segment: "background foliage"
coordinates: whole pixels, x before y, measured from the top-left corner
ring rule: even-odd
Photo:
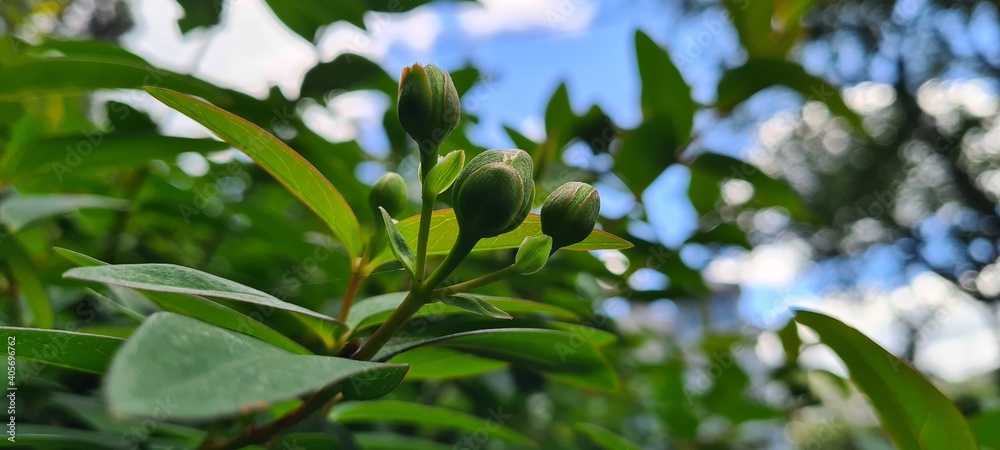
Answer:
[[[619,252],[561,252],[538,274],[490,286],[483,294],[540,301],[602,351],[617,373],[621,388],[612,394],[580,389],[509,363],[434,346],[402,355],[414,367],[401,387],[381,400],[339,404],[327,417],[273,441],[271,448],[328,448],[333,441],[346,448],[593,448],[889,448],[940,448],[956,436],[913,433],[923,421],[955,428],[968,421],[980,446],[1000,445],[996,363],[960,377],[930,377],[946,398],[861,335],[821,316],[790,322],[789,308],[818,293],[851,299],[817,304],[853,326],[875,313],[892,315],[892,333],[874,338],[925,373],[937,354],[920,352],[969,307],[986,326],[986,346],[951,348],[976,360],[995,360],[998,234],[997,137],[998,19],[995,1],[729,1],[670,2],[681,21],[709,34],[705,44],[666,45],[637,30],[630,59],[641,82],[636,122],[624,126],[561,83],[546,104],[541,134],[505,126],[508,141],[475,139],[475,107],[441,150],[465,149],[468,159],[484,148],[520,147],[530,153],[535,164],[539,199],[567,179],[591,182],[618,198],[641,200],[624,214],[603,217],[602,228],[635,244]],[[144,85],[197,95],[273,133],[331,180],[365,227],[373,224],[359,167],[378,167],[414,177],[417,161],[390,102],[384,116],[385,152],[353,140],[333,141],[303,119],[303,112],[359,90],[396,97],[396,75],[360,55],[343,53],[308,70],[295,96],[275,87],[257,96],[156,66],[121,46],[122,35],[134,26],[129,1],[14,1],[0,5],[4,36],[0,43],[0,211],[5,323],[105,336],[51,355],[19,353],[19,433],[56,448],[116,448],[201,441],[206,430],[165,421],[123,422],[107,416],[97,389],[111,353],[158,306],[128,289],[79,282],[62,276],[70,268],[96,264],[73,251],[111,263],[171,263],[218,275],[327,316],[334,316],[349,282],[351,248],[268,174],[215,138],[172,135],[169,117],[150,107]],[[266,2],[276,17],[310,46],[333,24],[382,25],[375,14],[404,14],[428,1]],[[746,255],[777,245],[800,247],[823,276],[761,300],[740,290],[744,265],[777,272],[786,261],[755,262]],[[698,225],[679,242],[666,242],[652,211],[668,201],[649,187],[673,172],[688,176],[687,197]],[[178,1],[185,14],[175,25],[184,33],[210,33],[239,2]],[[293,313],[260,318],[280,333],[258,337],[293,352],[315,343]],[[449,67],[464,102],[489,102],[490,79],[473,67]],[[361,298],[407,289],[407,276],[395,266],[384,266],[364,284]],[[509,250],[472,257],[455,278],[501,269],[514,255]],[[739,45],[716,61],[708,55],[726,33],[736,35]],[[706,64],[717,73],[707,102],[696,91]],[[206,156],[204,171],[183,170],[192,153]],[[293,406],[282,402],[257,413],[266,420]],[[852,383],[819,340],[828,345],[849,366]]]

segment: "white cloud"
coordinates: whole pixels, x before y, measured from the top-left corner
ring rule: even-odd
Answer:
[[[424,7],[405,13],[368,13],[365,17],[366,31],[345,22],[334,24],[321,38],[318,45],[322,60],[329,60],[342,53],[355,53],[377,61],[383,59],[390,49],[396,46],[405,46],[420,57],[429,55],[442,29],[439,13],[432,9]]]
[[[465,33],[474,36],[488,36],[510,31],[542,30],[555,31],[578,31],[587,27],[595,16],[597,6],[589,0],[481,0],[476,4],[465,5],[458,14],[459,20]]]

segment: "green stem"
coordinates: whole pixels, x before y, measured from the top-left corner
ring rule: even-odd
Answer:
[[[422,206],[418,233],[416,263],[415,276],[415,285],[422,285],[425,279],[426,271],[427,248],[432,214],[437,194],[422,188],[421,198]],[[431,152],[421,152],[421,185],[425,183],[427,176],[430,171],[437,163],[437,150],[436,148]]]
[[[338,316],[339,321],[344,322],[347,320],[350,310],[363,282],[365,278],[365,276],[355,271],[352,275],[345,293]]]
[[[513,264],[503,269],[460,283],[444,288],[433,291],[430,297],[435,299],[447,297],[456,293],[467,292],[473,289],[487,285],[495,282],[518,274],[515,270]]]
[[[422,284],[415,284],[401,304],[392,314],[375,332],[364,345],[352,358],[358,360],[371,360],[388,341],[388,340],[397,334],[420,308],[430,300],[432,291],[449,275],[454,271],[471,251],[479,239],[472,239],[464,237],[460,231],[455,244],[445,259]]]

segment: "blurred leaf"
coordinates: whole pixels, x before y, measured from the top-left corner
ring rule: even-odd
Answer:
[[[184,12],[183,18],[178,19],[177,23],[182,33],[186,33],[196,28],[202,27],[207,28],[219,24],[224,2],[221,0],[177,0]]]
[[[614,155],[614,171],[637,197],[671,165],[677,161],[677,152],[684,142],[678,140],[677,133],[673,130],[673,126],[665,116],[657,116],[645,121],[636,128],[623,133],[620,147]]]
[[[819,335],[820,341],[832,349],[843,361],[851,375],[851,380],[867,395],[880,418],[882,424],[898,448],[930,449],[934,448],[963,449],[975,449],[979,448],[966,421],[955,405],[918,372],[856,330],[835,319],[819,313],[798,309],[795,313],[795,321],[809,327]]]
[[[382,364],[334,357],[295,355],[248,336],[213,326],[191,318],[165,312],[152,315],[136,331],[113,359],[103,386],[109,407],[117,416],[163,420],[208,420],[235,416],[266,408],[270,404],[291,399],[333,383],[344,382],[346,389],[361,389],[365,397],[377,397],[393,390],[405,375],[406,366]]]
[[[0,203],[0,223],[4,224],[11,233],[19,231],[34,222],[54,216],[75,212],[81,209],[108,209],[123,210],[129,208],[129,203],[125,200],[91,195],[45,194],[38,195],[30,194],[9,197]]]
[[[346,248],[352,260],[359,256],[363,247],[360,226],[351,208],[332,184],[307,161],[282,142],[259,127],[219,108],[184,94],[157,88],[148,88],[149,93],[169,106],[193,118],[230,144],[244,152],[314,211],[327,223]]]
[[[0,176],[6,180],[17,180],[52,173],[58,181],[63,181],[68,175],[80,170],[87,170],[124,167],[144,165],[157,158],[172,164],[177,155],[186,152],[205,154],[230,148],[228,144],[212,139],[196,139],[162,136],[153,132],[146,134],[126,134],[112,133],[105,135],[86,135],[44,139],[24,144],[23,155],[14,167],[4,167]]]
[[[798,364],[798,359],[802,342],[801,336],[799,335],[797,323],[793,320],[789,320],[789,322],[777,332],[782,344],[785,355],[785,365],[790,367]]]
[[[263,292],[226,279],[190,268],[167,264],[127,264],[72,268],[64,274],[65,278],[101,283],[141,290],[225,299],[252,304],[266,311],[275,309],[289,312],[304,323],[310,326],[318,336],[326,340],[341,334],[345,325],[333,318],[281,300]]]
[[[380,324],[386,320],[390,315],[402,302],[406,295],[405,291],[373,297],[360,301],[352,307],[346,323],[354,329],[361,330]],[[541,315],[555,319],[575,321],[581,319],[578,315],[564,308],[533,301],[502,297],[480,296],[480,298],[497,308],[516,316]],[[441,303],[431,303],[422,307],[414,316],[415,318],[433,315],[466,313],[461,309]]]
[[[361,0],[342,0],[334,3],[312,0],[285,1],[279,0],[266,0],[268,5],[279,20],[294,32],[311,43],[320,37],[316,34],[320,28],[341,20],[346,21],[360,28],[365,29],[363,17],[366,7]]]
[[[535,149],[537,148],[539,144],[533,141],[516,130],[510,127],[505,125],[504,128],[507,134],[514,143],[515,147],[526,151],[533,154]]]
[[[306,348],[282,334],[242,313],[204,298],[196,296],[158,292],[145,292],[146,296],[166,311],[172,312],[195,318],[220,327],[250,335],[283,349],[298,354],[312,354]],[[54,251],[78,266],[87,267],[105,266],[109,264],[71,250],[56,247]]]
[[[751,57],[768,57],[781,58],[785,55],[781,48],[777,48],[771,41],[774,36],[774,30],[772,29],[773,1],[726,0],[725,5],[731,15],[741,42]]]
[[[364,433],[356,433],[355,437],[364,450],[453,450],[454,446],[447,445],[421,438],[384,432],[366,432]]]
[[[667,52],[642,31],[636,31],[635,42],[639,72],[642,84],[641,103],[644,117],[646,121],[662,116],[670,125],[668,131],[673,133],[672,142],[683,143],[690,139],[696,106],[691,98],[691,90],[671,60]]]
[[[715,204],[719,197],[721,182],[729,178],[745,180],[753,185],[754,193],[748,205],[760,208],[773,207],[783,207],[794,219],[806,222],[814,222],[816,218],[802,200],[801,196],[784,182],[770,177],[754,165],[728,156],[712,153],[703,153],[688,165],[691,172],[691,184],[688,191],[693,204],[701,215],[715,210]]]
[[[969,424],[976,439],[980,445],[990,448],[1000,448],[1000,410],[991,410],[972,416],[969,420]]]
[[[410,424],[433,429],[449,429],[464,433],[474,433],[488,426],[496,438],[521,447],[537,447],[532,439],[504,425],[512,417],[499,408],[492,413],[492,417],[484,418],[474,416],[461,412],[438,407],[392,400],[380,400],[365,402],[347,402],[336,405],[329,414],[330,420],[341,423],[352,423],[383,422]]]
[[[617,390],[619,386],[617,376],[608,362],[592,343],[577,334],[554,330],[526,328],[497,328],[476,330],[435,336],[397,335],[386,344],[372,360],[384,361],[409,350],[427,345],[437,345],[507,362],[544,373],[551,378],[574,386],[608,392]]]
[[[65,368],[94,373],[103,373],[108,366],[115,352],[125,341],[117,338],[59,330],[44,330],[32,328],[0,327],[8,341],[4,344],[15,349],[16,358],[35,361]],[[22,373],[30,374],[30,370]],[[12,344],[10,338],[15,339]]]
[[[750,250],[750,244],[747,239],[747,233],[742,230],[736,223],[730,222],[727,222],[716,225],[707,231],[699,231],[685,242],[709,244],[736,245]]]
[[[28,307],[32,316],[32,323],[40,328],[51,328],[54,323],[54,315],[48,294],[45,286],[39,277],[39,270],[30,256],[14,236],[0,236],[0,253],[6,261],[14,280],[8,280],[8,283],[16,282],[20,292],[26,298]],[[8,298],[7,301],[20,302],[19,298]],[[16,321],[22,318],[11,318]],[[0,207],[0,215],[4,209]],[[0,226],[0,232],[4,232]]]
[[[99,450],[128,450],[135,449],[140,442],[129,438],[124,438],[122,433],[109,433],[53,426],[18,423],[17,428],[16,442],[11,442],[6,439],[0,440],[0,447],[6,447],[37,450],[74,450],[78,449]],[[141,441],[142,445],[147,445],[151,448],[187,448],[190,444],[181,440],[160,438],[148,438]],[[139,437],[134,433],[130,433],[124,436],[133,437]]]
[[[471,377],[506,368],[509,363],[481,357],[445,348],[435,347],[423,347],[405,352],[386,361],[395,364],[408,364],[410,368],[406,377],[407,381],[422,380],[439,380]]]
[[[607,450],[640,450],[640,447],[625,439],[602,427],[596,425],[584,423],[576,423],[576,429],[601,447]]]
[[[435,232],[431,234],[428,244],[427,255],[442,255],[449,252],[457,237],[458,225],[452,208],[435,211],[432,216],[431,227]],[[480,240],[473,251],[480,251],[518,248],[525,237],[542,235],[540,215],[531,213],[518,228],[510,232],[495,237]],[[595,229],[584,241],[561,249],[564,250],[585,251],[607,249],[625,249],[632,246],[629,242],[601,230]],[[401,233],[411,245],[415,247],[419,225],[419,216],[412,216],[401,221],[397,225]],[[376,267],[392,260],[387,251],[382,254],[373,258],[372,266]]]
[[[384,92],[392,97],[394,103],[397,86],[396,82],[377,64],[362,56],[351,53],[339,54],[333,61],[320,63],[308,71],[305,76],[300,91],[300,97],[307,97],[321,99],[333,91],[348,91],[368,89],[378,90]]]
[[[441,299],[441,303],[475,314],[498,319],[510,319],[513,317],[497,307],[474,295],[466,294],[454,294],[454,295]]]
[[[152,85],[189,92],[217,103],[227,103],[231,98],[225,91],[199,79],[174,73],[145,64],[140,64],[130,60],[111,57],[105,60],[91,59],[53,58],[41,59],[19,65],[0,69],[0,101],[5,101],[34,98],[47,94],[59,94],[78,93],[102,89],[138,89]]]
[[[719,82],[716,105],[719,110],[725,113],[731,112],[735,107],[762,90],[776,86],[784,86],[798,92],[808,101],[818,101],[824,103],[831,112],[846,119],[857,133],[865,134],[861,117],[845,104],[837,88],[817,77],[806,72],[800,64],[791,61],[763,59],[750,59],[743,66],[726,71]]]
[[[122,60],[144,66],[149,64],[146,60],[115,44],[106,41],[50,38],[31,48],[36,57],[42,57],[53,51],[58,53],[65,57],[77,59],[89,59],[101,61],[118,61]]]

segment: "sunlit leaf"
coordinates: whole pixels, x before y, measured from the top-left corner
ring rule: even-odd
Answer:
[[[405,352],[386,361],[395,364],[408,364],[410,368],[406,377],[407,381],[420,380],[436,380],[460,378],[475,376],[505,368],[510,364],[506,362],[485,358],[458,351],[440,347],[422,347]]]
[[[475,314],[498,319],[512,319],[511,315],[507,313],[477,296],[459,293],[442,299],[441,302],[446,305],[450,306]]]
[[[851,375],[851,379],[870,400],[880,419],[883,426],[899,449],[975,449],[979,448],[964,417],[951,401],[918,372],[858,331],[831,317],[815,312],[799,310],[795,312],[795,321],[812,329],[819,335],[820,341],[832,349],[843,361]]]
[[[347,324],[357,330],[362,330],[379,324],[385,321],[389,316],[402,302],[406,295],[405,292],[380,295],[363,300],[354,305],[347,320]],[[518,317],[538,315],[559,320],[575,321],[581,319],[576,313],[560,307],[539,302],[511,298],[487,296],[478,296],[493,306]],[[431,315],[454,314],[463,314],[467,311],[441,303],[430,303],[421,308],[413,317],[423,317]]]
[[[147,88],[148,92],[160,101],[197,121],[234,147],[244,152],[314,211],[332,230],[347,249],[352,260],[360,255],[363,245],[360,226],[352,210],[340,193],[318,170],[301,156],[282,142],[256,125],[212,105],[184,94],[160,88]]]
[[[26,227],[32,223],[49,217],[74,212],[83,209],[110,209],[119,210],[128,209],[128,201],[100,196],[88,195],[54,194],[32,194],[30,195],[17,195],[9,198],[0,203],[0,222],[7,226],[9,231],[16,232]]]

